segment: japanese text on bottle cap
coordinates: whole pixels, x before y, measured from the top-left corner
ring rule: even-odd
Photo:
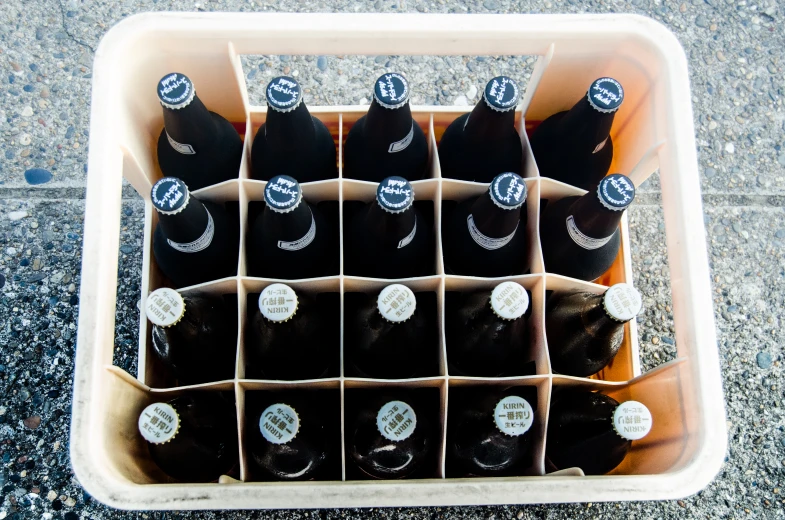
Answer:
[[[498,206],[506,210],[518,208],[526,201],[527,195],[527,190],[525,182],[518,174],[512,172],[508,172],[499,175],[494,178],[491,184],[490,190],[492,201]]]
[[[631,441],[641,439],[647,435],[651,430],[653,423],[652,415],[648,408],[642,403],[635,401],[625,401],[618,406],[614,412],[613,419],[614,428],[619,435],[624,438]]]
[[[138,425],[139,430],[144,439],[151,443],[158,444],[162,444],[171,440],[177,433],[179,426],[179,418],[174,408],[169,403],[153,403],[145,408],[139,416]]]
[[[494,110],[504,112],[513,109],[517,106],[519,98],[519,89],[517,83],[512,79],[506,76],[499,76],[490,80],[487,84],[484,91],[484,98],[487,105]]]
[[[525,289],[519,284],[515,282],[507,281],[499,284],[494,288],[491,294],[491,306],[494,313],[499,317],[506,320],[515,320],[521,317],[527,310],[529,306],[529,296]]]
[[[378,104],[389,109],[395,109],[403,106],[408,99],[409,93],[408,82],[400,73],[389,73],[383,75],[377,79],[374,89],[374,96]]]
[[[177,323],[182,317],[185,310],[185,306],[183,298],[176,290],[169,288],[159,288],[150,294],[147,298],[145,304],[146,317],[154,324],[163,327],[168,327]]]
[[[494,420],[497,427],[504,434],[510,436],[518,436],[524,434],[531,428],[534,419],[534,415],[532,407],[526,400],[519,396],[511,395],[503,398],[498,402],[494,410]]]
[[[195,92],[192,83],[188,77],[180,73],[172,73],[165,76],[159,81],[157,89],[159,100],[162,105],[175,110],[187,106],[193,99]]]
[[[382,317],[391,322],[403,322],[409,319],[414,313],[416,306],[416,299],[415,295],[409,287],[401,284],[391,284],[381,290],[377,299],[377,307]]]
[[[624,97],[624,92],[620,83],[614,79],[609,77],[604,77],[594,81],[589,88],[587,95],[589,101],[593,108],[604,113],[612,113],[618,109],[622,102]]]
[[[414,199],[414,194],[410,183],[402,177],[393,176],[385,179],[381,182],[377,188],[377,200],[382,208],[389,212],[396,213],[404,211],[409,208]]]
[[[597,195],[602,205],[608,209],[615,211],[622,211],[631,204],[635,196],[635,188],[631,180],[627,177],[621,174],[612,174],[603,178],[598,185]]]
[[[284,322],[290,319],[296,312],[298,304],[298,300],[295,291],[286,284],[279,283],[275,283],[266,287],[261,293],[259,297],[259,307],[262,314],[265,318],[273,322]]]
[[[417,419],[414,410],[406,403],[399,401],[390,401],[381,407],[377,415],[377,427],[379,432],[387,439],[395,442],[404,440],[412,435],[416,429]]]
[[[302,194],[299,183],[292,177],[285,175],[279,175],[274,177],[266,184],[264,194],[266,204],[272,209],[279,212],[287,212],[295,209],[301,200]]]
[[[271,80],[267,87],[266,93],[268,105],[279,112],[288,112],[296,108],[299,104],[301,100],[302,94],[301,88],[297,81],[290,77],[284,76],[280,76]]]
[[[630,321],[638,315],[642,306],[642,299],[640,293],[631,285],[624,283],[618,283],[609,288],[605,293],[603,299],[604,308],[610,317],[616,321],[625,322]]]
[[[177,213],[186,207],[189,200],[189,193],[187,187],[181,180],[174,177],[166,177],[156,182],[151,191],[151,199],[154,206],[158,211],[164,214],[173,214]]]
[[[265,439],[271,443],[276,444],[284,444],[289,442],[297,435],[299,428],[299,417],[293,408],[286,404],[278,403],[269,406],[263,411],[259,421],[260,432]]]

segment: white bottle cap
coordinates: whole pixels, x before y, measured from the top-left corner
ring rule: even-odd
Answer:
[[[151,293],[147,298],[145,304],[145,310],[147,318],[154,324],[163,327],[169,327],[178,323],[184,314],[185,310],[185,304],[183,298],[176,290],[169,288],[159,288]]]
[[[621,437],[631,441],[641,439],[649,433],[653,425],[653,421],[651,413],[645,405],[636,401],[625,401],[618,406],[614,412],[613,419],[613,423],[615,430]]]
[[[515,282],[507,281],[499,284],[494,288],[491,294],[491,307],[495,315],[505,320],[515,320],[521,317],[527,310],[529,306],[529,296],[525,289],[519,284]]]
[[[295,291],[287,285],[282,283],[275,283],[266,287],[260,294],[258,304],[262,315],[267,319],[273,322],[285,322],[292,318],[296,313],[298,306],[298,300]]]
[[[498,402],[494,410],[494,419],[496,427],[504,434],[510,436],[519,436],[525,433],[531,428],[534,419],[534,415],[532,407],[526,400],[519,396],[511,395],[503,398]]]
[[[416,297],[412,290],[407,286],[400,284],[391,284],[381,290],[377,299],[377,307],[383,318],[391,322],[397,323],[406,321],[412,316],[416,308]]]
[[[412,407],[401,401],[390,401],[381,407],[377,415],[377,427],[379,432],[387,439],[395,442],[404,440],[409,437],[414,433],[416,427],[417,421],[416,415]]]
[[[624,283],[618,283],[609,288],[604,294],[603,303],[605,309],[607,313],[613,320],[621,322],[628,322],[637,316],[641,309],[642,305],[642,301],[640,293],[631,285]]]
[[[289,442],[296,437],[299,429],[299,417],[295,410],[287,404],[279,403],[268,406],[263,412],[259,420],[259,426],[262,436],[271,443],[276,444],[284,444]]]
[[[175,436],[179,429],[179,417],[173,406],[167,403],[153,403],[145,408],[139,416],[138,425],[139,430],[145,440],[154,444],[162,444],[171,441]]]

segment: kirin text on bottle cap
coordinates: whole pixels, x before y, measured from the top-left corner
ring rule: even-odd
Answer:
[[[185,312],[185,303],[180,293],[173,289],[169,288],[159,288],[151,293],[147,298],[145,302],[145,312],[148,319],[154,324],[161,327],[169,327],[179,322]]]
[[[167,215],[172,215],[180,212],[187,206],[190,198],[190,194],[186,185],[180,179],[173,177],[165,177],[157,182],[151,189],[151,198],[153,205],[158,212]]]
[[[381,407],[377,414],[377,428],[384,438],[396,442],[404,440],[411,436],[415,431],[417,422],[417,418],[413,408],[406,403],[401,401],[390,401]]]
[[[416,308],[416,298],[414,292],[407,286],[400,284],[391,284],[382,289],[377,298],[377,307],[383,318],[390,322],[399,323],[408,320],[413,314]]]
[[[286,284],[280,283],[274,283],[262,290],[258,302],[261,313],[267,319],[273,322],[284,322],[289,320],[295,315],[298,305],[298,299],[294,290]]]
[[[519,436],[525,433],[531,428],[534,418],[534,413],[532,408],[528,401],[519,396],[512,395],[502,398],[496,405],[494,411],[494,422],[498,430],[508,436]]]
[[[508,210],[519,208],[527,200],[527,188],[525,182],[522,177],[513,172],[507,172],[497,175],[492,181],[489,189],[491,198],[495,205],[503,209]]]
[[[377,187],[377,200],[381,208],[386,211],[392,213],[400,213],[410,208],[414,200],[414,192],[410,183],[402,177],[396,176],[391,176],[383,180]]]
[[[292,177],[285,175],[279,175],[272,178],[265,186],[264,196],[266,204],[273,210],[280,213],[287,213],[293,211],[300,203],[302,199],[302,191],[298,182]]]
[[[284,113],[290,112],[297,108],[302,100],[302,91],[300,86],[295,79],[287,76],[280,76],[273,79],[268,83],[266,91],[267,102],[269,107],[276,111]]]
[[[139,430],[144,439],[149,442],[155,444],[163,444],[172,440],[179,430],[179,417],[174,407],[167,403],[153,403],[145,408],[139,416],[138,425]]]
[[[633,201],[635,196],[635,187],[631,180],[626,176],[621,174],[612,174],[605,177],[598,183],[597,194],[600,203],[606,208],[613,211],[622,211],[628,207]]]
[[[628,322],[638,315],[642,306],[642,299],[640,293],[631,285],[624,283],[618,283],[609,288],[605,293],[603,297],[603,304],[607,314],[615,321],[624,322]]]
[[[594,81],[588,89],[587,96],[589,102],[594,109],[603,113],[614,113],[620,106],[624,98],[624,92],[620,83],[614,79],[609,77],[603,77]]]
[[[618,406],[614,412],[613,417],[613,423],[615,431],[622,437],[630,441],[642,439],[650,432],[653,425],[653,420],[650,410],[643,404],[636,401],[625,401]]]
[[[177,110],[188,106],[195,96],[195,89],[190,79],[182,73],[169,73],[158,82],[157,91],[160,103],[165,107],[170,109]]]
[[[388,73],[379,77],[376,81],[374,88],[374,97],[377,103],[381,106],[388,109],[398,109],[405,105],[409,98],[409,90],[408,81],[399,73]]]
[[[506,281],[497,285],[492,291],[490,304],[495,315],[505,320],[512,321],[521,317],[528,309],[530,303],[528,294],[524,288],[518,283],[510,281]]]
[[[277,403],[267,407],[263,412],[259,420],[259,426],[262,436],[271,443],[276,444],[286,444],[296,437],[299,430],[300,422],[299,417],[295,410],[289,405],[282,403]]]
[[[499,76],[492,79],[487,83],[483,94],[483,98],[485,102],[492,110],[500,112],[506,112],[514,109],[517,105],[519,101],[519,88],[516,82],[512,78],[505,76]]]

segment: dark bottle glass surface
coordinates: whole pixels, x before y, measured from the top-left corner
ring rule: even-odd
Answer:
[[[249,431],[249,457],[259,478],[277,480],[312,480],[323,475],[325,468],[334,454],[329,441],[332,437],[328,427],[329,423],[325,413],[322,408],[313,404],[309,396],[294,392],[290,392],[268,397],[265,401],[275,400],[263,408],[258,403],[249,410],[247,427]]]
[[[495,177],[487,192],[477,197],[470,198],[459,203],[451,213],[445,216],[442,224],[445,267],[453,274],[486,277],[498,277],[516,274],[523,274],[528,267],[528,248],[526,234],[527,213],[526,209],[527,189],[524,180],[516,173],[508,172]]]
[[[146,316],[152,323],[152,344],[155,355],[169,370],[177,380],[179,385],[189,385],[229,379],[234,377],[237,338],[235,320],[221,297],[202,295],[182,295],[173,289],[161,288],[151,293],[146,300]]]
[[[622,86],[612,78],[604,77],[594,81],[589,88],[587,94],[570,109],[550,116],[539,125],[532,134],[530,140],[531,148],[541,176],[548,177],[588,190],[598,183],[608,173],[613,157],[613,144],[610,133],[614,117],[624,98]]]
[[[457,464],[458,473],[463,476],[484,476],[488,477],[510,475],[523,470],[531,463],[532,436],[530,429],[534,421],[534,412],[537,404],[536,399],[526,399],[524,395],[526,388],[515,388],[500,392],[475,387],[451,393],[447,443],[448,457]]]
[[[267,181],[278,175],[292,176],[302,182],[309,182],[333,178],[337,178],[336,147],[330,132],[323,122],[311,115],[302,99],[302,89],[295,79],[284,75],[273,79],[267,86],[266,93],[268,109],[265,123],[261,126],[256,135],[252,147],[252,178]]]
[[[142,411],[138,423],[141,435],[147,441],[150,454],[154,462],[170,477],[183,482],[212,482],[231,471],[238,463],[239,456],[238,449],[237,420],[234,403],[229,397],[217,392],[191,392],[167,402],[152,403]]]
[[[350,129],[344,147],[344,177],[374,182],[380,182],[389,176],[399,176],[411,181],[422,179],[426,174],[428,158],[428,147],[424,132],[412,118],[409,100],[410,91],[407,80],[400,73],[387,73],[378,78],[374,87],[374,95],[367,114],[359,119]]]
[[[552,203],[548,203],[542,215],[540,226],[540,235],[546,273],[558,274],[588,281],[596,280],[610,268],[616,258],[620,245],[620,233],[618,228],[623,212],[633,201],[635,194],[635,187],[630,179],[620,174],[612,174],[602,179],[592,190],[581,196],[566,197]]]
[[[586,377],[596,373],[611,362],[621,346],[624,336],[624,324],[637,316],[641,308],[641,296],[631,285],[620,283],[611,287],[602,295],[584,292],[553,294],[547,302],[545,319],[547,340],[551,363],[554,372],[573,376]]]
[[[345,261],[347,274],[391,279],[423,276],[432,273],[434,269],[434,253],[432,231],[426,224],[420,212],[413,206],[414,192],[408,181],[401,177],[389,177],[378,184],[376,201],[369,203],[353,217],[349,225],[348,232],[345,236],[347,244]]]
[[[421,299],[426,300],[424,293],[416,294],[409,288],[400,284],[391,284],[372,297],[366,295],[361,304],[352,298],[345,298],[346,314],[345,341],[347,360],[362,377],[390,379],[409,378],[422,373],[425,366],[438,348],[436,315],[421,305]]]
[[[518,375],[522,372],[524,363],[530,359],[529,329],[527,313],[530,301],[527,291],[520,285],[514,282],[507,281],[499,284],[492,291],[484,290],[462,294],[458,305],[445,316],[447,359],[451,373],[461,375],[491,377]]]
[[[363,472],[372,478],[383,479],[397,479],[407,477],[422,467],[429,458],[430,451],[437,449],[438,444],[433,437],[431,419],[411,393],[403,391],[380,395],[366,401],[353,417],[347,417],[347,453],[350,460]]]
[[[158,162],[164,175],[182,179],[191,190],[197,190],[216,183],[238,178],[243,146],[242,140],[232,124],[223,117],[208,110],[195,93],[194,86],[188,77],[179,73],[171,73],[163,77],[159,82],[157,88],[158,97],[163,108],[164,128],[159,137],[157,146]]]
[[[321,212],[302,198],[302,191],[300,185],[294,178],[284,175],[278,175],[269,181],[265,187],[264,195],[266,205],[263,211],[256,219],[251,228],[249,239],[249,257],[248,272],[253,276],[288,279],[309,278],[337,274],[335,243],[337,239]]]
[[[574,467],[580,467],[586,475],[600,475],[608,473],[619,465],[628,453],[633,441],[646,437],[653,425],[652,416],[646,406],[636,401],[627,401],[621,404],[612,398],[599,393],[593,393],[584,389],[563,389],[555,393],[549,413],[546,447],[546,457],[559,470]]]
[[[331,333],[333,329],[327,322],[332,319],[312,297],[302,292],[298,293],[285,284],[275,283],[266,287],[259,296],[258,307],[254,310],[248,323],[246,350],[247,360],[247,376],[253,378],[289,380],[318,378],[324,377],[329,368],[330,360],[337,348]]]
[[[178,178],[167,177],[158,181],[153,187],[151,193],[152,204],[158,213],[158,222],[153,237],[153,251],[157,265],[166,277],[178,288],[236,275],[237,270],[238,234],[236,223],[232,221],[222,205],[206,201],[201,201],[190,195],[188,187]]]
[[[519,174],[523,172],[523,151],[520,136],[515,126],[515,109],[519,101],[519,88],[515,81],[505,76],[498,76],[489,81],[483,92],[482,98],[471,112],[460,116],[447,127],[439,143],[439,155],[442,177],[486,183],[491,182],[495,176],[505,172],[513,172]]]

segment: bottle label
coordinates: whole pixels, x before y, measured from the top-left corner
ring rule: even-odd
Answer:
[[[640,293],[631,285],[624,283],[618,283],[609,288],[605,293],[603,299],[603,304],[606,311],[611,318],[620,322],[626,322],[631,320],[637,316],[641,309],[642,305],[642,299]]]
[[[518,396],[512,395],[502,398],[497,404],[494,411],[494,418],[497,428],[504,434],[510,436],[519,436],[525,433],[531,428],[534,419],[534,415],[532,407],[526,400]]]
[[[151,293],[147,298],[145,304],[146,317],[154,324],[163,327],[168,327],[177,323],[182,317],[185,310],[185,306],[183,298],[176,290],[169,288],[159,288]]]
[[[519,207],[526,201],[527,195],[527,190],[525,182],[518,174],[512,172],[508,172],[496,176],[493,180],[490,187],[490,193],[492,201],[499,207],[506,210],[514,209]]]
[[[168,442],[175,436],[179,428],[179,418],[174,408],[169,403],[153,403],[145,408],[139,416],[138,427],[142,437],[150,443],[161,444]]]
[[[413,228],[411,232],[407,236],[400,240],[398,244],[397,249],[401,249],[411,243],[414,238],[416,234],[417,228],[417,220],[415,215],[415,220]]]
[[[506,281],[501,283],[494,288],[491,294],[491,306],[494,313],[499,317],[506,320],[515,320],[521,317],[525,313],[529,306],[529,299],[528,294],[524,288],[518,283],[510,281]]]
[[[574,221],[574,217],[571,215],[566,218],[566,226],[569,235],[574,242],[581,247],[587,250],[594,250],[602,247],[609,242],[614,235],[599,239],[590,237],[582,233],[578,228]]]
[[[379,294],[377,301],[377,308],[384,319],[393,322],[403,322],[409,319],[413,314],[416,308],[416,297],[412,290],[407,286],[400,284],[391,284],[383,289]]]
[[[593,154],[595,154],[602,150],[605,146],[609,138],[609,136],[608,136],[601,142],[596,146],[592,153]]]
[[[209,211],[205,208],[208,218],[207,226],[202,236],[190,243],[178,243],[171,240],[167,239],[168,244],[174,249],[183,253],[194,253],[199,252],[207,248],[211,244],[214,234],[214,221]]]
[[[183,144],[176,141],[166,132],[165,132],[169,143],[174,150],[182,154],[188,155],[192,155],[196,153],[192,146],[189,144]]]
[[[390,401],[381,407],[377,415],[377,427],[382,436],[389,440],[396,442],[404,440],[411,436],[415,430],[417,421],[415,412],[409,405],[401,401]]]
[[[413,139],[414,131],[414,124],[413,122],[409,133],[401,140],[396,142],[391,143],[388,150],[388,153],[396,153],[405,150],[409,146]]]
[[[268,406],[263,412],[259,421],[259,428],[262,435],[269,442],[275,444],[285,444],[292,440],[297,434],[299,429],[299,417],[293,408],[288,405],[282,403],[278,403]]]
[[[618,406],[614,412],[613,419],[614,428],[620,436],[630,441],[642,439],[651,431],[653,421],[651,413],[645,405],[636,401],[625,401]]]
[[[285,284],[279,283],[275,283],[266,287],[259,296],[259,305],[260,311],[265,318],[273,322],[284,322],[290,319],[296,312],[298,305],[298,300],[295,292],[292,288]]]
[[[492,238],[487,236],[480,232],[476,226],[472,215],[470,214],[467,218],[467,224],[470,235],[477,245],[487,250],[497,250],[507,245],[513,238],[521,221],[519,221],[512,233],[505,237],[499,238]]]
[[[316,227],[314,218],[311,212],[311,224],[309,229],[303,237],[295,241],[288,242],[284,241],[278,241],[278,247],[283,250],[292,251],[297,251],[309,246],[314,239],[316,234]]]

